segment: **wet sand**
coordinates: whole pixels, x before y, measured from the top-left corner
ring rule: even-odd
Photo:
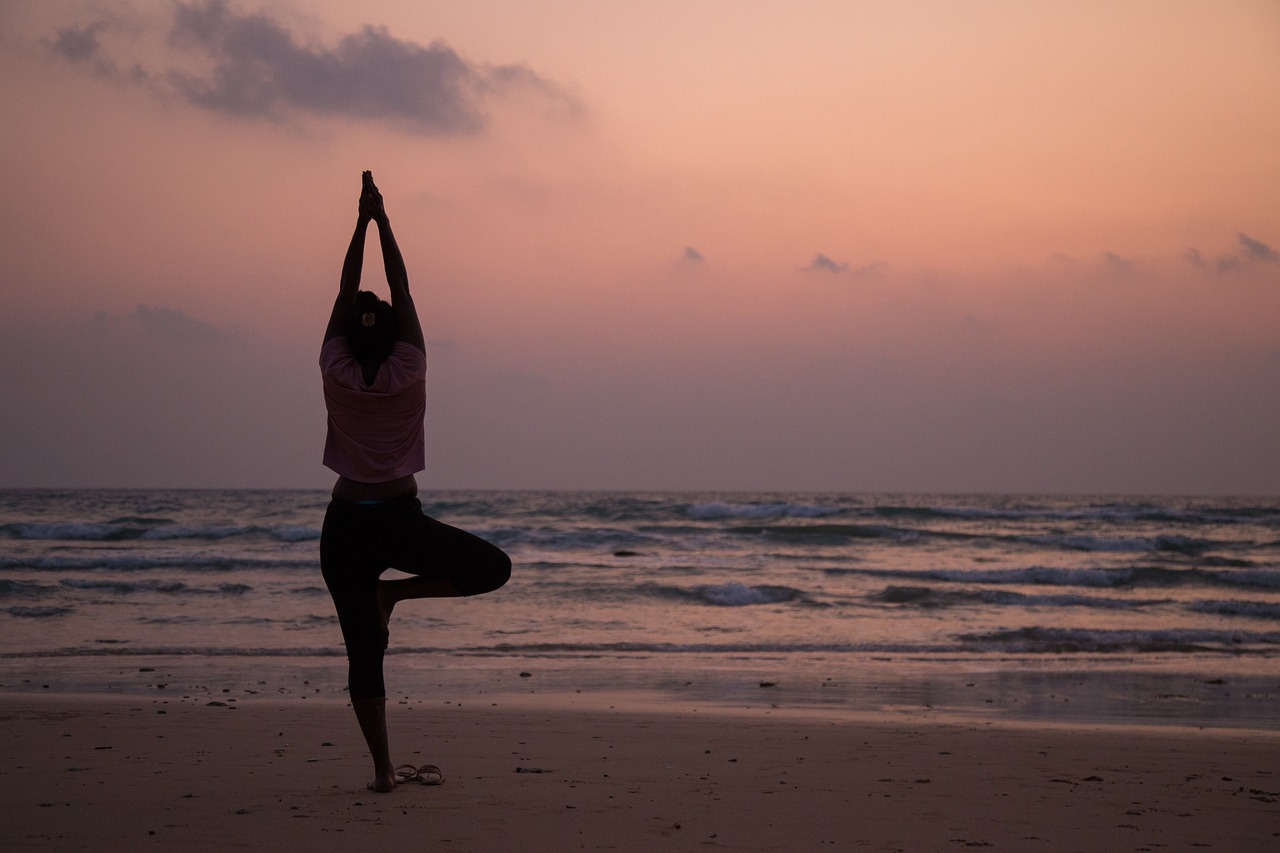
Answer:
[[[337,700],[231,701],[0,693],[1,847],[6,850],[452,850],[456,851],[673,850],[780,851],[816,850],[935,851],[980,849],[1013,851],[1272,850],[1280,848],[1280,733],[1239,730],[1046,725],[913,717],[850,718],[784,713],[765,708],[716,711],[595,704],[392,703],[389,708],[394,757],[402,763],[441,765],[447,782],[435,788],[410,782],[383,796],[363,789],[372,774],[351,711]]]

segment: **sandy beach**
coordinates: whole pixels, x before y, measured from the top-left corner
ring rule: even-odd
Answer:
[[[1237,730],[1040,725],[904,717],[840,719],[759,708],[718,711],[616,705],[393,702],[389,709],[395,758],[405,763],[441,765],[448,779],[436,788],[410,782],[383,796],[363,790],[370,769],[354,721],[342,702],[40,695],[0,695],[2,730],[0,845],[7,850],[259,850],[442,849],[463,851],[654,850],[792,851],[811,850],[939,851],[983,848],[1014,851],[1273,850],[1280,842],[1280,735]]]

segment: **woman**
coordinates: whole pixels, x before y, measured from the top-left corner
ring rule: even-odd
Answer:
[[[328,421],[323,463],[338,474],[323,525],[320,547],[322,573],[337,611],[349,662],[348,681],[351,703],[374,763],[375,778],[367,787],[382,793],[394,789],[397,776],[389,755],[383,668],[390,616],[397,603],[406,599],[469,596],[496,590],[509,580],[511,563],[506,554],[483,539],[423,515],[414,474],[424,469],[425,356],[422,330],[409,289],[405,266],[391,229],[381,195],[366,170],[355,232],[345,257],[340,285],[319,356]],[[377,224],[391,304],[359,288],[367,227]],[[381,574],[389,567],[411,574],[409,578],[382,581]],[[443,781],[434,767],[432,781]]]

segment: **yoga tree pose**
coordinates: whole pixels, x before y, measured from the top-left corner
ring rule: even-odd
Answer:
[[[366,170],[359,202],[357,225],[346,254],[339,289],[319,355],[328,418],[323,463],[338,475],[324,521],[320,545],[322,574],[335,605],[347,653],[350,700],[374,764],[373,791],[388,792],[395,787],[398,772],[390,757],[386,720],[383,663],[393,609],[401,600],[478,595],[498,589],[510,579],[511,561],[503,551],[479,537],[426,516],[417,497],[416,473],[424,469],[425,359],[423,333],[410,291],[405,265],[386,214],[382,196]],[[360,287],[367,228],[376,223],[391,300],[390,304]],[[402,775],[437,784],[444,776],[430,765]],[[390,567],[411,575],[407,578],[384,580],[380,577]]]

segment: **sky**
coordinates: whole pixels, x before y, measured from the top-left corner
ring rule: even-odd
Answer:
[[[1079,2],[592,0],[363,0],[5,0],[0,9],[0,173],[8,201],[1,213],[0,487],[325,488],[334,476],[320,465],[325,423],[316,356],[356,217],[361,170],[372,169],[403,251],[428,343],[427,467],[422,488],[1280,495],[1280,4],[1266,0]],[[363,285],[386,294],[376,240],[369,240]]]

